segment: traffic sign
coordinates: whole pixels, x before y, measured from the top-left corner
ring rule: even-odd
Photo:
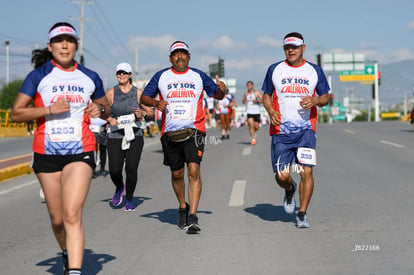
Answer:
[[[365,66],[365,74],[374,75],[375,73],[374,66]]]
[[[340,81],[346,82],[347,81],[354,81],[359,82],[374,81],[375,79],[375,73],[374,66],[365,66],[365,70],[355,70],[341,71],[340,74]]]
[[[365,69],[363,70],[352,70],[342,71],[341,70],[340,75],[374,75],[374,66],[365,66]]]
[[[347,82],[352,81],[357,82],[374,81],[375,79],[375,75],[369,75],[362,74],[358,75],[340,75],[340,81]]]

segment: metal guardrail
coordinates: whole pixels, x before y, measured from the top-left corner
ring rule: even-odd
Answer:
[[[7,110],[0,110],[0,127],[7,128],[25,128],[27,127],[27,123],[25,122],[13,122],[11,119],[11,112]]]

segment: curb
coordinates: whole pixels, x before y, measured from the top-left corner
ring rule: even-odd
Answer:
[[[0,182],[19,176],[26,174],[30,174],[34,170],[30,167],[31,161],[27,162],[9,167],[2,169],[0,169]]]

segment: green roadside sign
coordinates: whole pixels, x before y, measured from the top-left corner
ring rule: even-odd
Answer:
[[[340,74],[342,76],[361,75],[374,75],[375,69],[374,71],[374,66],[365,66],[365,69],[363,70],[355,70],[341,71]]]

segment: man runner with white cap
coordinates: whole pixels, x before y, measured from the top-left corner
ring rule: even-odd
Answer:
[[[330,88],[323,72],[320,67],[305,60],[303,54],[306,48],[303,37],[300,33],[292,32],[284,37],[283,44],[286,60],[274,64],[269,67],[262,88],[264,105],[271,119],[270,133],[272,137],[271,152],[271,159],[276,181],[286,191],[283,203],[286,213],[290,214],[294,213],[296,206],[294,195],[297,187],[290,174],[291,163],[295,161],[299,166],[301,180],[299,189],[300,197],[300,207],[296,219],[298,228],[309,228],[310,224],[306,213],[313,191],[314,182],[312,173],[312,169],[316,164],[316,134],[317,106],[321,107],[328,104]]]
[[[203,72],[197,69],[188,67],[190,59],[190,51],[187,44],[177,40],[170,47],[170,60],[172,67],[163,69],[154,75],[144,90],[141,99],[141,103],[148,106],[154,107],[163,112],[161,127],[161,141],[164,153],[164,164],[170,167],[172,178],[172,184],[179,203],[179,216],[178,227],[192,232],[201,231],[196,214],[201,193],[200,163],[201,163],[204,149],[205,123],[205,113],[203,109],[203,91],[216,99],[221,100],[224,96],[226,89],[225,84],[216,77],[216,83]],[[189,206],[185,200],[185,191],[184,172],[185,162],[187,165],[189,186],[188,190]],[[159,94],[160,100],[153,99]]]

